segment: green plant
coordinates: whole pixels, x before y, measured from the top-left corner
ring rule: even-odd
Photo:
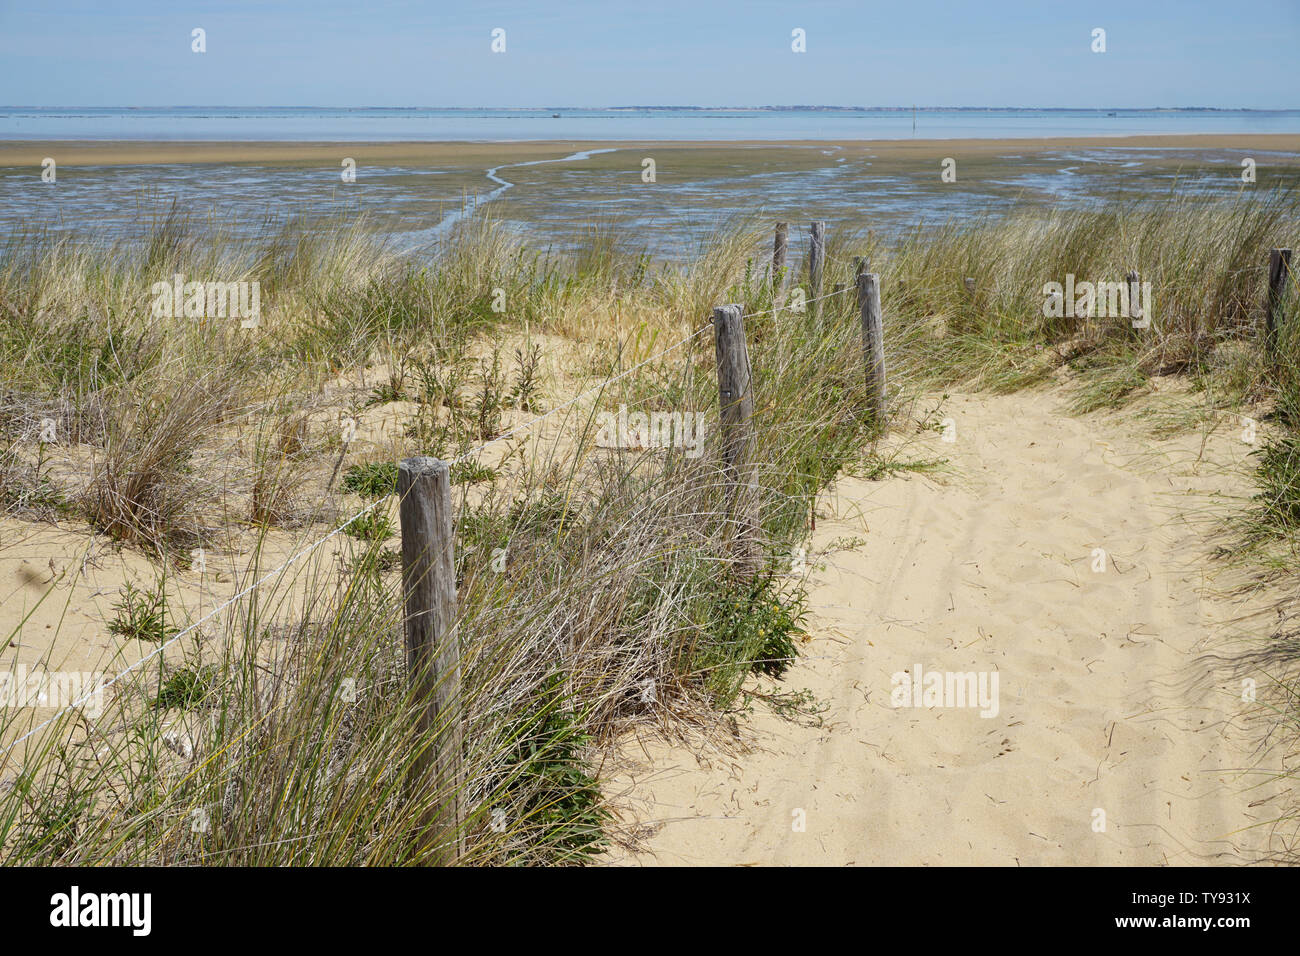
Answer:
[[[197,536],[195,512],[213,490],[195,474],[191,461],[207,429],[217,428],[226,413],[240,368],[235,363],[219,372],[154,381],[152,372],[132,383],[133,391],[118,397],[107,427],[106,448],[79,500],[85,517],[96,530],[122,541],[137,544],[155,553],[189,549]]]
[[[398,401],[402,401],[407,398],[402,380],[394,378],[373,388],[370,396],[365,403],[366,407],[376,406]]]
[[[537,693],[533,711],[510,727],[505,736],[513,742],[506,760],[505,802],[512,803],[527,835],[527,849],[516,862],[555,864],[587,863],[608,845],[603,831],[611,818],[596,780],[582,757],[582,750],[592,742],[577,714],[572,712],[563,692],[564,682],[560,673],[547,675]]]
[[[442,363],[431,361],[418,360],[413,363],[413,368],[419,383],[418,399],[421,403],[452,408],[459,404],[458,392],[465,380],[464,361],[458,356]]]
[[[796,639],[802,632],[804,593],[798,589],[783,594],[775,576],[770,572],[759,577],[739,594],[730,588],[720,589],[714,593],[707,623],[706,639],[697,647],[693,666],[705,679],[719,705],[726,705],[737,696],[747,673],[754,672],[781,678],[798,654]]]
[[[211,666],[202,666],[195,668],[185,668],[173,674],[163,682],[152,704],[155,709],[167,709],[178,708],[184,710],[192,709],[200,705],[214,690],[217,670]]]
[[[345,533],[360,540],[371,542],[379,542],[391,538],[394,534],[392,521],[386,516],[373,511],[369,511],[349,521],[345,528]]]
[[[1255,499],[1260,503],[1262,524],[1284,530],[1300,530],[1300,434],[1291,433],[1279,436],[1265,444],[1256,454],[1260,460],[1254,473],[1260,490]]]
[[[510,391],[507,402],[523,411],[535,412],[539,410],[536,401],[536,396],[539,386],[538,378],[541,350],[540,345],[534,345],[528,351],[521,348],[515,350],[515,359],[516,363],[515,382]]]
[[[167,624],[167,606],[164,584],[161,580],[155,588],[141,590],[128,582],[123,589],[121,599],[114,603],[115,619],[108,624],[109,632],[128,639],[161,643],[176,633],[176,629]]]
[[[46,446],[41,442],[36,465],[28,466],[21,461],[14,447],[0,450],[0,514],[26,514],[38,517],[50,517],[69,511],[69,504],[64,494],[49,475],[46,466]]]
[[[492,480],[498,475],[496,470],[477,461],[471,459],[458,462],[452,465],[450,471],[450,478],[453,483],[460,484],[473,484]]]
[[[927,473],[940,470],[948,463],[947,459],[901,460],[897,456],[897,452],[891,455],[882,455],[874,451],[866,456],[861,472],[862,477],[868,480],[877,481],[902,473]]]
[[[378,499],[396,493],[398,466],[395,462],[372,462],[351,466],[344,474],[342,484],[345,489],[355,493],[366,499]]]
[[[490,359],[485,359],[481,362],[479,388],[475,395],[470,411],[474,429],[473,434],[476,440],[488,441],[499,436],[502,430],[501,415],[507,404],[504,392],[505,376],[501,368],[499,349],[494,349]]]

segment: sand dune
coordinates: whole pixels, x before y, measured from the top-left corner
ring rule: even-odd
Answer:
[[[1205,441],[1200,433],[1157,443],[1134,415],[1073,418],[1060,411],[1060,395],[1031,392],[1008,397],[953,396],[941,412],[956,426],[952,444],[933,431],[912,437],[905,458],[950,458],[949,475],[873,482],[844,478],[822,497],[810,560],[811,643],[785,680],[786,689],[809,688],[827,707],[820,727],[788,722],[764,710],[744,726],[752,748],[736,760],[643,741],[627,748],[630,766],[620,777],[646,842],[644,851],[617,861],[644,864],[1136,865],[1246,862],[1274,847],[1279,787],[1247,768],[1276,765],[1279,756],[1255,748],[1254,705],[1241,703],[1241,675],[1211,674],[1202,655],[1227,648],[1239,618],[1267,602],[1266,594],[1243,602],[1210,576],[1211,495],[1250,493],[1242,466],[1249,451],[1229,418]],[[984,717],[976,707],[892,707],[891,676],[920,665],[923,671],[998,672],[997,715]],[[856,536],[866,542],[855,550],[824,554],[834,541]]]

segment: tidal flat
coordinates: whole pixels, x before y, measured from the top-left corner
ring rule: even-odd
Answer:
[[[676,262],[689,258],[727,224],[756,216],[799,223],[821,218],[833,225],[863,225],[891,237],[915,227],[1002,213],[1019,206],[1094,206],[1115,201],[1140,203],[1184,194],[1222,200],[1244,191],[1292,189],[1300,182],[1300,137],[1289,133],[1035,139],[806,142],[682,142],[370,143],[28,141],[0,144],[0,222],[7,233],[139,238],[166,214],[180,214],[195,228],[240,237],[263,236],[270,227],[302,229],[363,214],[370,229],[390,239],[399,252],[437,245],[457,222],[478,214],[502,221],[536,247],[564,251],[580,246],[597,227],[629,251]],[[46,160],[54,160],[54,183],[41,178]]]

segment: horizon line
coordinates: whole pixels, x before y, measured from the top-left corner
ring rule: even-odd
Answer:
[[[598,106],[390,106],[368,105],[329,106],[304,104],[266,105],[217,104],[115,105],[62,105],[2,104],[0,109],[64,110],[69,109],[108,110],[209,109],[258,110],[306,109],[319,110],[381,110],[404,111],[427,110],[468,111],[543,111],[566,110],[584,112],[628,110],[753,111],[832,111],[855,112],[888,111],[942,112],[949,111],[1063,112],[1300,112],[1300,107],[1280,108],[1191,106],[1100,107],[958,106],[904,106],[896,105],[852,106],[828,104],[809,104],[745,106],[646,104],[629,104]]]

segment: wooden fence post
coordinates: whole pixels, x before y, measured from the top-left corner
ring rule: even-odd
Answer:
[[[1272,248],[1270,252],[1266,314],[1266,342],[1270,352],[1277,347],[1278,315],[1290,272],[1291,248]]]
[[[879,275],[872,273],[859,275],[857,287],[863,336],[863,347],[866,370],[866,380],[868,395],[868,410],[875,428],[882,433],[887,427],[887,402],[884,353],[883,346],[883,320],[879,289]]]
[[[1130,270],[1126,275],[1127,287],[1128,309],[1131,328],[1147,328],[1149,324],[1142,313],[1142,304],[1140,274],[1135,270]]]
[[[441,863],[453,863],[459,858],[461,845],[462,725],[460,650],[456,623],[457,599],[449,471],[448,463],[429,456],[403,459],[398,468],[403,585],[405,598],[405,638],[409,679],[416,700],[422,703],[418,730],[429,740],[428,747],[415,758],[413,784],[433,785],[439,798],[423,821],[420,849],[435,847],[435,859]],[[427,799],[427,795],[416,792],[414,799]]]
[[[810,299],[819,300],[822,292],[825,248],[825,221],[812,221],[811,225],[809,251],[809,267]],[[814,318],[820,318],[822,313],[822,302],[815,301]]]
[[[757,506],[750,478],[748,462],[754,439],[752,418],[753,404],[751,369],[747,349],[742,306],[733,304],[714,308],[712,318],[714,324],[720,403],[720,438],[724,469],[727,475],[729,517],[734,527],[734,552],[737,568],[743,576],[757,571]]]
[[[773,250],[771,280],[774,300],[777,293],[784,288],[784,284],[788,245],[788,223],[784,222],[776,222]]]

